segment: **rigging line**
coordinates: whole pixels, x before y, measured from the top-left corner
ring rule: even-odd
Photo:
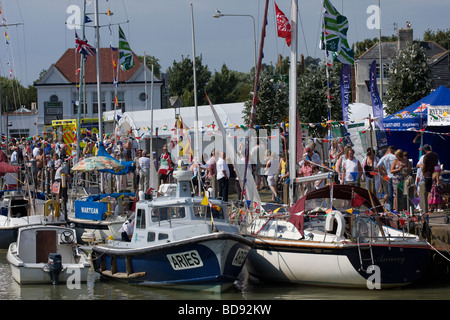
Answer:
[[[24,70],[25,76],[25,80],[28,85],[28,74],[27,69],[28,71],[27,62],[27,54],[25,36],[25,25],[21,8],[18,0],[17,1],[17,5],[19,13],[20,18],[21,18],[23,29],[23,37],[24,55],[25,55],[24,60],[24,66],[25,72]]]
[[[16,93],[16,89],[17,87],[17,92],[20,97],[18,85],[18,81],[14,76],[14,78],[12,77],[13,73],[17,73],[15,71],[15,65],[12,47],[10,38],[6,40],[8,40],[7,45],[7,49],[9,57],[8,63],[10,70],[10,77],[12,81],[13,104],[17,108]],[[5,9],[5,3],[3,0],[2,5],[2,19],[4,18],[6,10]],[[8,24],[4,24],[5,29],[8,29]],[[7,19],[6,18],[3,20],[7,22]],[[5,38],[7,34],[5,30]],[[18,97],[17,97],[18,100],[20,98]],[[12,59],[12,64],[11,62]]]
[[[315,56],[316,58],[317,50],[319,47],[320,38],[320,34],[322,30],[323,12],[323,7],[321,3],[320,16],[318,30],[316,38],[316,43],[314,51],[314,58]]]
[[[298,10],[297,15],[298,15],[301,28],[303,36],[303,37],[305,44],[305,48],[307,56],[309,56],[309,52],[306,39],[305,33],[302,22],[300,10]]]

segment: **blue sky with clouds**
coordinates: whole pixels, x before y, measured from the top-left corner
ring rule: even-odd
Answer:
[[[101,35],[101,47],[107,47],[111,43],[117,47],[118,35],[118,25],[112,25],[113,34],[109,35],[108,23],[116,24],[121,23],[122,28],[126,34],[132,49],[137,55],[149,54],[159,59],[163,72],[175,61],[180,61],[182,56],[192,56],[191,3],[193,8],[194,16],[196,55],[202,55],[203,63],[213,72],[220,69],[224,62],[232,70],[247,72],[254,66],[254,43],[253,23],[251,17],[236,17],[228,16],[217,19],[213,18],[216,8],[225,14],[253,15],[256,25],[256,39],[259,44],[265,0],[114,0],[99,0],[99,12],[105,13],[109,7],[114,16],[100,15]],[[72,17],[73,12],[66,12],[71,5],[82,8],[83,0],[0,0],[2,12],[8,23],[23,23],[23,25],[2,28],[0,35],[0,75],[9,77],[10,65],[15,75],[24,85],[28,85],[38,78],[40,72],[48,68],[63,54],[66,49],[74,47],[74,30],[69,29],[65,22]],[[383,35],[391,35],[395,33],[395,24],[400,28],[410,21],[414,30],[414,39],[421,39],[428,28],[435,31],[439,29],[445,30],[450,28],[448,15],[450,4],[448,0],[381,0],[381,30]],[[318,38],[320,26],[321,0],[298,0],[299,16],[298,44],[300,53],[306,56],[323,57],[323,52],[318,49]],[[331,0],[336,9],[349,19],[348,40],[350,44],[369,38],[378,37],[378,29],[368,29],[367,24],[374,12],[366,12],[370,6],[378,5],[379,0]],[[283,39],[276,37],[274,1],[269,1],[267,33],[264,51],[264,63],[276,62],[278,55],[289,56],[289,50]],[[277,5],[289,18],[291,14],[291,0],[277,0]],[[86,28],[86,35],[90,44],[94,46],[94,32],[92,28]],[[94,0],[87,6],[87,12],[93,12]],[[5,44],[5,29],[10,39],[9,46]]]

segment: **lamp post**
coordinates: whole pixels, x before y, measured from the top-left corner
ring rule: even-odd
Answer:
[[[253,29],[254,47],[254,53],[255,71],[256,73],[257,63],[257,58],[256,39],[256,35],[255,20],[253,16],[252,15],[236,14],[224,14],[220,12],[220,11],[216,9],[216,13],[212,16],[215,18],[218,18],[226,16],[245,17],[249,17],[252,19],[253,23]]]

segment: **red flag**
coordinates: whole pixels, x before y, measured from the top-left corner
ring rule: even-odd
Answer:
[[[284,14],[278,7],[276,3],[275,4],[276,17],[277,27],[277,33],[278,37],[285,38],[286,40],[287,45],[290,46],[291,42],[291,26],[289,22],[289,21]]]

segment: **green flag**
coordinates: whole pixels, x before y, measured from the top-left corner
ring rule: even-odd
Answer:
[[[133,55],[128,42],[127,41],[124,33],[120,26],[119,27],[119,63],[121,66],[122,70],[128,70],[134,67],[134,62]]]
[[[329,0],[324,0],[322,33],[321,40],[321,49],[325,49],[334,52],[333,57],[344,64],[354,64],[354,53],[350,48],[347,41],[348,21],[346,17],[341,15],[334,7]]]

